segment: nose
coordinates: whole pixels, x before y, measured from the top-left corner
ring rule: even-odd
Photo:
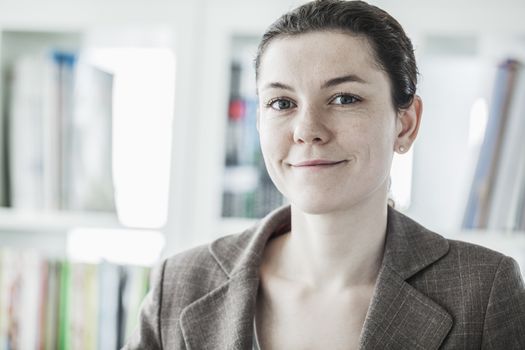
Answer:
[[[305,108],[305,110],[297,116],[295,121],[293,138],[295,143],[314,144],[323,144],[328,142],[331,137],[331,133],[320,113],[312,108]]]

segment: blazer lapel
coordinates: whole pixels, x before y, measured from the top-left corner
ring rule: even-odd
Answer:
[[[255,312],[255,306],[258,284],[258,277],[246,271],[233,276],[229,281],[188,306],[181,315],[181,328],[188,349],[224,349],[239,350],[250,349],[252,345],[253,327],[253,316]]]
[[[440,236],[429,231],[405,216],[389,208],[386,243],[382,267],[376,283],[374,294],[364,324],[360,340],[360,349],[366,350],[373,349],[403,349],[407,348],[429,350],[438,348],[449,332],[453,323],[451,315],[429,298],[412,287],[406,280],[430,265],[448,252],[448,242]]]
[[[452,318],[447,312],[434,302],[413,288],[386,265],[382,270],[368,312],[360,340],[360,349],[423,349],[427,350],[438,349],[452,326]]]
[[[237,237],[234,243],[227,237],[220,238],[210,244],[210,253],[227,276],[226,282],[186,307],[182,312],[180,324],[187,349],[213,349],[244,350],[252,348],[255,309],[259,280],[259,269],[264,248],[270,236],[288,232],[290,228],[290,209],[287,205],[276,210],[256,225]]]

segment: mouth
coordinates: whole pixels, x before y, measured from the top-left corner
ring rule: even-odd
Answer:
[[[290,166],[297,168],[311,168],[316,167],[320,168],[325,167],[329,167],[341,164],[346,162],[348,160],[335,160],[313,159],[315,160],[310,160],[293,163],[290,163]]]

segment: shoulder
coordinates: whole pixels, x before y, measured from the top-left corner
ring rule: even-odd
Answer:
[[[482,334],[482,347],[496,349],[525,349],[525,285],[517,262],[512,258],[487,248],[477,245],[449,239],[450,248],[449,252],[437,266],[437,271],[441,271],[441,283],[440,293],[433,296],[437,299],[447,297],[442,302],[450,311],[455,310],[455,316],[468,321],[464,325],[464,333],[473,334],[477,333]],[[427,284],[433,274],[431,270],[426,279]]]
[[[519,265],[513,258],[496,251],[478,245],[455,240],[448,240],[450,245],[450,250],[444,260],[444,265],[448,265],[455,266],[456,270],[466,278],[473,279],[483,282],[490,286],[490,293],[492,298],[504,298],[515,292],[519,292],[525,298],[525,288]],[[525,299],[521,300],[525,304]]]
[[[426,267],[438,267],[446,270],[459,268],[464,269],[476,269],[497,268],[502,261],[506,259],[510,259],[503,254],[494,250],[475,244],[453,239],[446,238],[440,234],[428,229],[416,221],[401,213],[394,210],[390,210],[389,215],[389,229],[394,232],[394,236],[403,237],[394,243],[396,249],[406,254],[410,255],[410,260],[423,261],[426,263],[432,262],[432,264],[427,264]]]
[[[496,267],[507,257],[503,254],[499,252],[480,245],[452,239],[447,239],[449,246],[449,251],[445,258],[447,261],[454,261],[459,264],[466,266],[475,266],[479,267],[494,266]]]
[[[390,242],[390,250],[394,252],[389,258],[389,262],[402,276],[410,278],[412,284],[418,289],[429,295],[435,294],[440,298],[445,296],[450,299],[475,299],[479,297],[486,302],[489,297],[495,283],[504,283],[515,286],[521,283],[521,275],[518,265],[512,258],[494,250],[475,244],[447,238],[424,227],[410,218],[394,210],[390,210],[389,214]]]
[[[413,286],[437,300],[442,299],[444,304],[448,304],[453,309],[452,304],[457,303],[463,307],[477,309],[486,309],[489,300],[506,300],[518,294],[523,303],[525,294],[521,272],[517,262],[512,258],[494,250],[475,244],[457,240],[447,239],[435,233],[428,232],[420,234],[423,236],[431,234],[434,240],[441,240],[448,245],[448,250],[440,258],[412,277],[411,282]]]
[[[502,268],[511,267],[519,272],[519,268],[516,262],[511,258],[499,252],[477,244],[446,238],[438,234],[429,231],[428,234],[432,234],[435,239],[441,240],[448,245],[448,251],[439,259],[433,264],[429,266],[430,273],[441,275],[442,274],[447,276],[452,280],[461,281],[474,280],[478,283],[486,284],[487,286],[491,285],[495,277],[497,271]]]

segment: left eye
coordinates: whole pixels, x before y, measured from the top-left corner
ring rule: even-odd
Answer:
[[[330,103],[343,105],[350,104],[360,101],[359,100],[357,97],[351,95],[343,94],[335,97]]]

